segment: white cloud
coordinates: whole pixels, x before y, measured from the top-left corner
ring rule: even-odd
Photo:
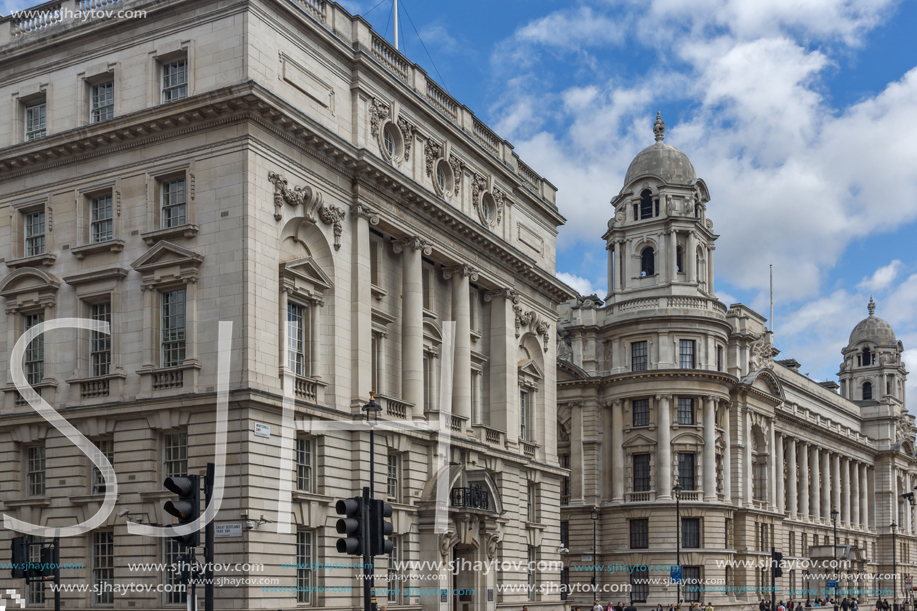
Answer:
[[[581,295],[586,296],[593,294],[598,294],[600,298],[604,298],[606,291],[605,287],[600,287],[593,285],[591,281],[585,278],[572,274],[564,272],[557,273],[557,278],[568,285],[575,290]]]
[[[557,11],[527,24],[518,30],[515,35],[515,41],[535,43],[551,47],[578,48],[584,46],[617,44],[624,40],[624,23],[619,20],[613,20],[601,14],[596,14],[589,6],[582,6],[575,9]]]
[[[865,291],[876,292],[886,289],[896,278],[902,265],[901,260],[893,260],[890,264],[879,268],[871,277],[865,278],[858,284],[858,288]]]

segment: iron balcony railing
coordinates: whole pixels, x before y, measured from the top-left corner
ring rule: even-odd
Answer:
[[[452,489],[450,493],[450,505],[454,507],[459,507],[476,509],[491,510],[489,492],[484,488],[476,486],[466,488],[462,487]]]

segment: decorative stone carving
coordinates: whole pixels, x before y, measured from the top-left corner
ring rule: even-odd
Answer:
[[[486,551],[488,559],[492,560],[496,558],[500,539],[499,535],[495,534],[491,534],[487,540],[486,547]]]
[[[503,297],[509,300],[514,304],[518,304],[520,299],[519,293],[512,289],[506,288],[491,290],[484,293],[484,302],[491,302],[496,297]]]
[[[459,542],[459,538],[451,528],[445,533],[441,534],[439,538],[439,550],[442,557],[447,559],[453,546]]]
[[[463,277],[467,277],[472,281],[477,281],[479,276],[479,270],[468,264],[460,264],[443,268],[443,275],[446,280],[450,279],[454,275],[460,274]]]
[[[573,354],[570,335],[568,332],[558,327],[557,332],[557,359],[572,362]]]
[[[472,199],[476,209],[478,206],[480,197],[487,189],[487,178],[475,172],[472,176]]]
[[[653,127],[653,131],[655,135],[656,142],[662,142],[664,139],[665,126],[664,122],[661,118],[661,112],[657,112],[656,120]]]
[[[753,342],[750,348],[750,367],[751,371],[755,371],[759,369],[765,368],[774,369],[774,357],[780,352],[774,348],[772,341],[772,334],[769,332],[765,332]]]
[[[523,327],[530,327],[537,335],[542,336],[544,344],[544,352],[547,352],[549,344],[549,323],[541,319],[540,315],[532,310],[525,314],[521,305],[515,305],[513,309],[516,315],[515,319],[516,337],[520,337]]]
[[[269,181],[275,186],[274,201],[275,211],[274,218],[278,221],[282,220],[281,210],[284,203],[294,206],[303,205],[303,217],[311,223],[317,223],[319,210],[322,206],[322,194],[308,185],[300,187],[289,188],[287,179],[277,173],[269,172]]]
[[[427,176],[432,178],[434,162],[442,156],[442,147],[438,144],[428,139],[425,145],[425,164]]]
[[[392,241],[393,247],[393,251],[397,254],[401,253],[406,248],[410,248],[413,250],[421,250],[423,254],[428,256],[432,254],[432,243],[417,236],[410,236]]]
[[[380,221],[380,218],[377,212],[365,204],[357,203],[351,206],[351,214],[356,217],[362,217],[367,219],[371,225],[378,225]]]
[[[454,182],[454,195],[458,196],[459,195],[461,183],[465,168],[465,163],[455,156],[450,154],[449,163],[453,170]]]
[[[371,133],[373,137],[378,137],[380,127],[390,116],[391,110],[388,104],[378,98],[374,97],[369,110],[371,123]]]
[[[331,205],[322,205],[319,211],[320,219],[326,224],[333,226],[334,242],[334,249],[338,251],[341,247],[340,239],[343,227],[342,222],[346,213],[342,208]]]
[[[403,157],[405,161],[409,161],[413,142],[413,135],[416,128],[413,124],[403,117],[399,117],[397,121],[397,125],[401,131],[404,142],[404,153]]]

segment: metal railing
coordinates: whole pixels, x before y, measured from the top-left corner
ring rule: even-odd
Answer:
[[[485,489],[479,486],[472,486],[467,488],[461,487],[452,489],[450,493],[450,505],[454,507],[459,507],[476,509],[491,510],[490,503],[489,492]]]

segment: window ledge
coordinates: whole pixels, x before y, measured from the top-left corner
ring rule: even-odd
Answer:
[[[479,332],[481,331],[471,330],[471,339],[473,343],[477,343],[481,338],[483,333]]]
[[[3,501],[7,508],[32,507],[50,507],[51,503],[51,499],[45,495],[41,497],[31,497],[20,499],[9,500]]]
[[[141,238],[145,241],[147,245],[152,245],[161,240],[180,237],[189,238],[196,237],[199,232],[199,226],[195,224],[185,224],[180,226],[152,231],[141,234]]]
[[[434,320],[437,320],[438,318],[437,314],[425,308],[422,309],[424,318],[430,318]]]
[[[43,388],[52,388],[57,387],[58,384],[56,379],[52,378],[43,378],[40,383],[32,385],[31,386],[34,390],[39,391]],[[18,392],[18,390],[14,384],[10,382],[0,390],[3,392]]]
[[[94,493],[96,494],[78,495],[68,497],[72,505],[83,505],[95,502],[96,503],[103,503],[105,498],[105,493]],[[116,499],[120,499],[120,495],[116,495]]]
[[[305,491],[293,489],[292,494],[293,501],[315,501],[325,503],[330,503],[334,501],[333,497]]]
[[[112,239],[101,242],[94,243],[71,248],[70,251],[78,260],[83,260],[86,256],[102,252],[123,252],[125,241],[122,239]]]
[[[114,379],[119,378],[123,379],[127,377],[126,373],[122,371],[100,376],[90,376],[65,380],[66,384],[75,384],[80,383]]]
[[[527,529],[536,530],[545,530],[546,526],[545,524],[538,522],[531,522],[527,520],[524,523]]]
[[[175,495],[171,492],[167,490],[155,490],[153,491],[149,491],[141,492],[140,495],[141,500],[149,502],[150,501],[155,501],[169,499],[173,498]]]
[[[372,284],[371,287],[371,294],[376,300],[381,301],[387,294],[386,290],[376,285]]]
[[[5,262],[6,266],[11,269],[16,269],[24,267],[51,266],[55,263],[57,257],[56,254],[50,253],[45,253],[43,254],[18,258],[9,260]]]

